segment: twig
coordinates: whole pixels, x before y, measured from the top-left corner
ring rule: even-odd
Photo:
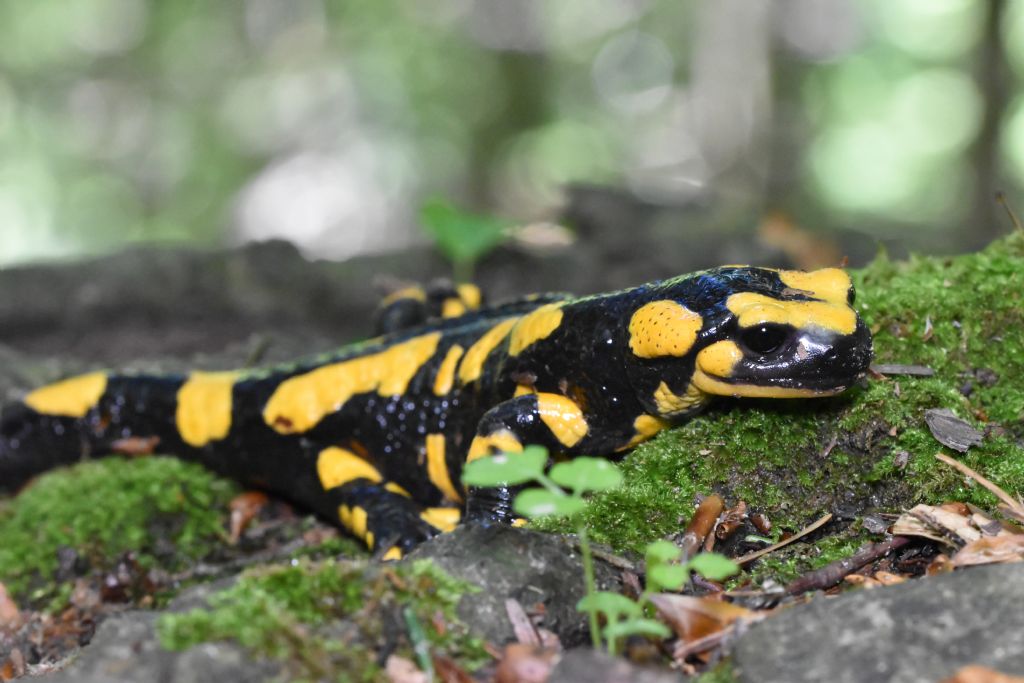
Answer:
[[[794,596],[808,591],[828,588],[839,583],[844,577],[862,567],[909,543],[913,538],[906,536],[896,536],[886,541],[877,543],[860,550],[850,557],[835,561],[826,566],[797,578],[784,589],[786,593]]]
[[[738,564],[743,565],[794,542],[811,533],[830,521],[833,517],[831,513],[827,514],[789,538],[757,551],[752,552],[738,558],[732,560]]]
[[[1006,211],[1017,231],[1024,232],[1024,227],[1010,206],[1003,191],[998,191],[995,195],[996,202],[1003,206],[1004,210]]]
[[[1009,508],[1014,511],[1017,516],[1024,516],[1024,506],[1018,501],[1011,496],[1004,490],[968,466],[941,452],[937,452],[934,456],[941,461],[953,467],[962,473],[972,478],[992,493],[998,498]]]
[[[541,639],[532,621],[529,617],[520,603],[515,598],[507,598],[505,602],[506,611],[509,619],[513,627],[513,631],[518,642],[535,647],[541,647]]]
[[[722,643],[734,634],[734,625],[729,626],[694,640],[686,642],[679,640],[672,648],[672,656],[674,661],[681,663],[688,657],[692,655],[711,650],[722,645]]]

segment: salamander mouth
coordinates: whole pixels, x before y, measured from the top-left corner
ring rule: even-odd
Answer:
[[[762,398],[807,398],[826,397],[836,395],[844,391],[860,377],[851,377],[848,381],[838,384],[832,383],[815,386],[806,385],[796,381],[777,380],[770,383],[759,384],[732,378],[719,377],[697,369],[694,373],[692,381],[697,388],[706,393],[727,396]]]

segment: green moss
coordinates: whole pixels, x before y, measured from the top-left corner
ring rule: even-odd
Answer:
[[[213,596],[210,607],[181,614],[163,614],[158,623],[158,632],[164,647],[179,650],[213,640],[234,640],[262,657],[284,662],[291,680],[371,681],[384,678],[376,663],[378,650],[398,638],[396,653],[416,661],[406,628],[397,625],[408,619],[408,609],[421,626],[432,651],[446,654],[471,671],[488,660],[481,641],[470,636],[454,614],[460,596],[473,588],[450,577],[428,561],[382,567],[356,561],[298,561],[289,565],[266,567],[246,573],[234,586]]]
[[[227,503],[235,492],[234,486],[198,466],[161,456],[131,460],[112,458],[83,463],[43,475],[17,497],[7,502],[0,514],[0,579],[13,593],[38,604],[66,593],[70,586],[55,586],[52,578],[58,566],[58,549],[71,548],[94,568],[111,567],[125,551],[134,551],[138,562],[146,567],[159,561],[166,569],[180,569],[182,564],[208,554],[215,545],[223,543]]]
[[[738,680],[733,668],[731,660],[727,659],[719,663],[709,670],[697,677],[694,683],[734,683]]]
[[[1014,234],[979,253],[949,258],[915,258],[899,263],[881,257],[866,269],[854,272],[860,312],[875,336],[876,363],[918,364],[933,368],[935,376],[871,379],[838,398],[818,401],[722,401],[701,416],[638,447],[623,463],[627,483],[621,490],[595,496],[586,517],[595,538],[620,550],[640,550],[646,542],[680,531],[691,516],[697,497],[717,491],[731,504],[741,499],[770,516],[778,529],[796,530],[835,508],[874,509],[898,513],[916,503],[958,499],[993,508],[995,497],[932,457],[944,447],[931,436],[923,417],[928,408],[948,408],[980,429],[995,428],[982,445],[956,457],[1012,492],[1024,491],[1024,451],[1019,443],[1024,434],[1024,235]],[[868,538],[854,529],[839,536],[802,544],[760,563],[779,572],[779,581],[853,551]],[[542,521],[539,528],[564,530],[564,523]],[[896,456],[906,450],[906,467],[898,467]]]

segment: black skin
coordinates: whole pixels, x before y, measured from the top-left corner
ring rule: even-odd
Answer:
[[[403,327],[404,316],[383,314],[379,319],[392,322],[387,335],[293,367],[272,369],[240,380],[233,386],[232,423],[227,437],[198,449],[183,442],[175,425],[176,394],[184,377],[111,376],[101,400],[82,418],[41,415],[21,402],[6,406],[0,419],[0,489],[13,490],[36,473],[81,458],[108,453],[124,437],[158,437],[156,451],[194,460],[244,484],[269,490],[336,523],[340,504],[364,508],[377,551],[397,545],[403,552],[439,531],[418,516],[422,508],[446,504],[440,490],[429,481],[423,459],[426,434],[444,434],[448,475],[456,487],[472,439],[507,429],[522,444],[540,444],[557,456],[609,456],[622,450],[635,436],[634,419],[652,413],[651,394],[661,381],[680,394],[689,386],[697,351],[714,342],[737,337],[736,322],[724,303],[730,293],[750,290],[782,300],[808,299],[807,293],[789,291],[774,271],[748,268],[724,268],[603,295],[568,301],[566,295],[545,295],[468,313],[460,317]],[[303,434],[280,434],[262,420],[263,407],[280,382],[323,365],[369,354],[435,330],[443,333],[435,354],[416,372],[403,395],[358,394]],[[431,389],[437,370],[452,344],[468,348],[496,324],[553,301],[566,301],[559,327],[515,356],[508,355],[508,337],[487,356],[480,378],[438,398]],[[704,323],[693,349],[680,358],[637,359],[629,350],[629,319],[641,305],[670,298],[701,314]],[[771,368],[790,367],[794,377],[754,377],[760,384],[817,387],[847,387],[866,370],[871,354],[870,335],[859,321],[856,332],[801,366],[767,363]],[[340,446],[362,455],[379,470],[385,481],[395,482],[411,494],[409,499],[362,478],[325,491],[317,475],[316,456],[328,446]],[[572,448],[565,447],[538,417],[536,395],[514,396],[517,385],[570,398],[579,406],[590,429]],[[510,490],[471,491],[467,514],[476,521],[509,521]],[[765,357],[757,356],[745,371],[764,374]],[[670,416],[678,422],[689,414]],[[390,304],[408,308],[407,301]]]

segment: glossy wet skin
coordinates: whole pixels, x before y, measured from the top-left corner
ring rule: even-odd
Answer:
[[[463,510],[480,520],[509,521],[510,490],[466,491],[459,480],[464,462],[496,452],[516,452],[528,444],[544,445],[553,455],[610,456],[626,450],[699,411],[714,395],[777,398],[828,396],[846,389],[866,371],[871,358],[871,336],[852,307],[853,291],[848,275],[839,269],[804,272],[745,267],[724,267],[583,299],[553,293],[476,311],[480,294],[467,290],[395,298],[381,317],[385,335],[311,361],[262,371],[199,373],[176,377],[143,377],[97,372],[38,389],[5,410],[0,425],[0,489],[13,488],[40,470],[110,450],[127,437],[155,438],[159,452],[196,460],[249,485],[267,488],[337,523],[389,558],[397,557],[425,538],[456,525]]]

